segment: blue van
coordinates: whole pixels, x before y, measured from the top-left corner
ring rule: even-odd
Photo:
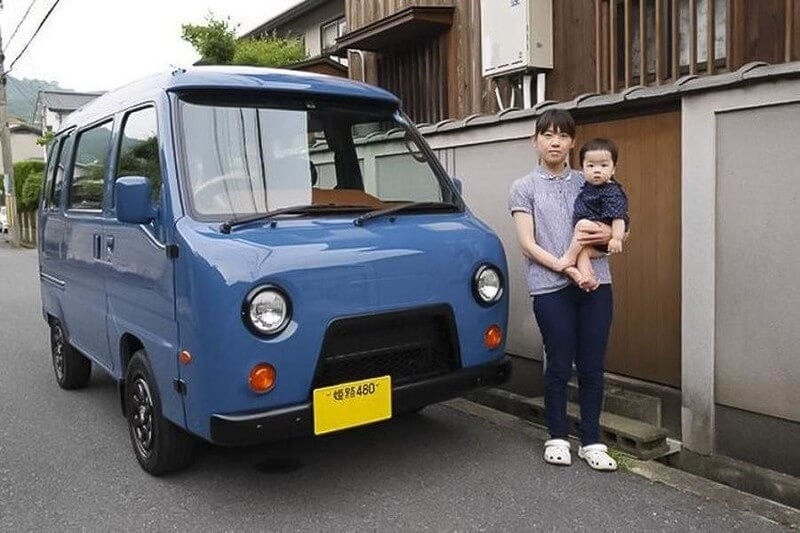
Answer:
[[[153,76],[102,96],[70,116],[50,145],[39,220],[39,259],[43,313],[51,332],[52,361],[58,386],[68,390],[87,386],[92,364],[110,374],[119,384],[119,397],[137,460],[145,471],[158,476],[189,464],[198,437],[221,445],[245,445],[305,435],[318,435],[376,422],[506,380],[510,371],[504,348],[508,310],[506,261],[500,239],[465,207],[457,181],[451,180],[392,94],[375,87],[328,76],[258,68],[199,67]]]

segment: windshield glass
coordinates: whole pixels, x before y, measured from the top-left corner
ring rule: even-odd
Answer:
[[[241,107],[184,98],[179,102],[184,175],[183,183],[193,214],[200,219],[223,219],[243,217],[292,206],[313,205],[352,206],[354,210],[379,209],[406,202],[443,202],[461,204],[445,176],[439,174],[426,155],[416,144],[403,116],[391,110],[327,104],[305,100],[247,104]]]

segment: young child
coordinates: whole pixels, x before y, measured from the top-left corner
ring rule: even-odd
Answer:
[[[623,238],[629,224],[628,205],[627,197],[622,187],[614,178],[618,156],[618,149],[611,140],[598,138],[589,141],[580,148],[580,160],[585,179],[585,183],[574,203],[573,223],[576,231],[591,225],[605,224],[610,226],[612,236],[607,246],[583,247],[574,235],[569,248],[558,261],[558,266],[582,288],[593,289],[598,284],[591,263],[591,259],[607,254],[613,254],[622,252]]]

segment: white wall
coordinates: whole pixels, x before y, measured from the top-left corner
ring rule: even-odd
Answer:
[[[763,212],[754,209],[748,216],[750,224],[761,224],[764,209],[786,209],[785,201],[797,198],[798,189],[789,189],[783,203],[765,204],[763,194],[751,188],[762,180],[774,180],[776,172],[784,177],[777,181],[785,185],[798,182],[797,166],[768,160],[762,144],[777,132],[792,127],[787,116],[778,116],[779,129],[751,119],[734,130],[723,114],[751,110],[758,116],[769,106],[800,102],[800,80],[778,80],[757,85],[685,96],[682,110],[682,387],[683,391],[682,434],[685,447],[700,453],[714,453],[714,415],[716,402],[722,400],[744,409],[767,411],[773,416],[787,416],[785,402],[792,399],[795,410],[800,403],[800,383],[794,376],[786,389],[784,385],[772,386],[782,380],[776,369],[797,368],[797,352],[786,362],[784,352],[763,344],[755,344],[752,351],[731,351],[729,339],[719,340],[719,336],[730,333],[729,309],[732,287],[743,284],[754,292],[743,302],[765,312],[746,325],[750,333],[754,333],[774,319],[780,319],[788,312],[796,325],[800,316],[793,308],[782,308],[769,302],[769,294],[780,289],[782,267],[796,273],[796,267],[786,249],[791,243],[753,240],[752,234],[718,232],[719,221],[736,212],[720,206],[717,196],[720,180],[730,178],[721,171],[731,172],[722,157],[730,157],[733,149],[764,163],[760,170],[734,169],[750,188],[735,193],[733,197],[746,200],[742,195],[754,195],[752,204]],[[740,260],[751,261],[771,247],[770,266],[743,276],[741,272],[727,270],[725,262]],[[723,151],[719,151],[720,123],[726,135],[735,134],[739,139],[732,145],[723,139]],[[775,333],[791,340],[795,326],[789,329],[782,327]],[[765,382],[761,376],[765,370],[773,377]],[[795,203],[793,223],[800,222]],[[797,242],[796,234],[791,234],[790,241]],[[790,148],[790,154],[796,153],[796,148]]]
[[[10,136],[11,138],[11,144],[12,162],[16,162],[29,159],[35,159],[44,160],[44,153],[43,148],[35,143],[40,136],[27,132],[12,132]],[[0,172],[5,173],[2,162],[2,158],[0,158]]]
[[[717,209],[715,390],[717,403],[753,412],[800,422],[800,303],[800,284],[797,279],[800,262],[800,237],[796,234],[800,223],[800,168],[797,163],[797,149],[800,136],[800,98],[794,103],[717,113]]]
[[[45,108],[45,117],[42,126],[43,130],[51,129],[52,131],[57,132],[60,128],[63,120],[67,114],[62,114]]]
[[[278,35],[284,35],[288,32],[298,35],[303,35],[305,39],[306,52],[310,58],[321,54],[321,47],[320,26],[325,23],[333,19],[344,15],[344,0],[338,0],[328,3],[319,8],[280,27],[278,31]]]

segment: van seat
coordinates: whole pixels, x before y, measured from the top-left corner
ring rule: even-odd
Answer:
[[[354,205],[352,204],[365,205],[377,208],[384,207],[386,204],[376,197],[360,190],[348,189],[336,189],[338,190],[312,188],[312,203],[317,204]]]

